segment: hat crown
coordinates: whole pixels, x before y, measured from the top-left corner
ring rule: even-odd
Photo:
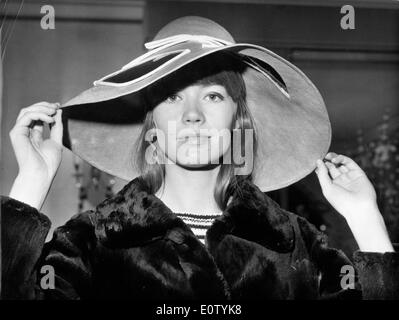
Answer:
[[[188,16],[179,18],[172,21],[163,27],[156,35],[153,40],[154,41],[182,34],[198,35],[202,35],[209,36],[235,43],[234,39],[230,33],[220,25],[213,21],[209,19],[197,16]]]

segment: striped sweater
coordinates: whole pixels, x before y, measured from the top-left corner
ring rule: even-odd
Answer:
[[[205,244],[205,238],[206,232],[212,224],[215,218],[219,217],[223,213],[221,212],[219,213],[200,214],[184,213],[174,213],[181,219],[190,227],[193,232],[202,243]]]

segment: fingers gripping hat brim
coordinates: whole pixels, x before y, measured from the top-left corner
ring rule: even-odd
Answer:
[[[268,191],[283,188],[303,178],[315,169],[317,159],[324,158],[329,148],[331,140],[331,126],[323,100],[317,89],[305,75],[294,66],[275,54],[249,49],[244,53],[258,58],[271,65],[282,77],[289,93],[289,97],[282,95],[272,82],[264,80],[263,75],[249,68],[244,75],[247,91],[247,103],[255,121],[258,140],[258,150],[254,168],[254,181],[262,191]]]
[[[110,86],[98,84],[87,90],[63,105],[64,145],[80,157],[99,169],[129,182],[140,174],[134,164],[137,140],[142,129],[145,112],[141,97],[142,89],[173,72],[194,61],[218,52],[233,52],[244,58],[249,57],[270,67],[281,81],[274,81],[269,74],[262,72],[256,67],[247,67],[243,74],[247,92],[247,104],[254,120],[258,143],[257,156],[255,160],[253,174],[254,182],[263,191],[275,190],[289,185],[301,179],[314,170],[317,159],[324,157],[329,148],[331,137],[331,127],[322,97],[310,80],[297,68],[279,56],[262,47],[248,44],[234,44],[217,47],[199,47],[197,43],[190,43],[177,44],[168,50],[182,50],[187,47],[191,48],[190,52],[173,61],[163,69],[154,72],[140,81],[124,86]],[[133,66],[125,72],[135,72]]]

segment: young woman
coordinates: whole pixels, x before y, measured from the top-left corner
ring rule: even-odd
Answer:
[[[324,105],[316,88],[299,70],[281,58],[261,47],[235,43],[227,31],[212,21],[197,17],[185,17],[166,25],[147,46],[149,51],[118,71],[95,82],[93,87],[65,104],[41,102],[21,110],[10,136],[19,166],[19,172],[9,195],[2,197],[3,298],[40,299],[129,298],[134,299],[278,299],[359,298],[378,299],[395,298],[398,294],[397,268],[399,259],[393,248],[377,205],[374,188],[360,167],[348,157],[327,152],[330,140],[330,127]],[[94,209],[75,215],[64,226],[57,228],[50,243],[44,243],[51,222],[40,211],[61,160],[63,144],[93,165],[130,182],[113,197],[105,200]],[[290,185],[315,169],[324,195],[336,210],[344,216],[361,249],[354,255],[354,264],[340,251],[327,246],[325,236],[304,219],[281,208],[263,192]],[[43,140],[42,132],[44,122],[51,127],[50,139]],[[49,281],[54,270],[54,285]]]

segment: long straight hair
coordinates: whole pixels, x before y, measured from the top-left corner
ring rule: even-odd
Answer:
[[[238,137],[245,137],[245,130],[249,129],[252,130],[253,154],[252,160],[256,158],[257,141],[255,124],[246,102],[246,89],[242,74],[245,67],[243,63],[235,55],[225,54],[214,54],[210,56],[200,59],[186,66],[146,88],[143,93],[143,98],[147,111],[142,130],[136,144],[136,151],[134,160],[134,164],[141,174],[151,193],[157,192],[163,184],[165,175],[165,164],[156,162],[152,164],[146,160],[146,150],[154,146],[153,141],[146,140],[146,133],[150,130],[155,128],[153,117],[153,110],[159,103],[163,101],[169,96],[193,84],[207,85],[212,84],[222,85],[235,103],[237,104],[237,110],[234,116],[232,124],[238,123],[238,128],[233,130],[240,130]],[[235,175],[235,170],[237,166],[235,163],[220,163],[221,168],[218,175],[214,192],[214,197],[219,207],[223,210],[225,209],[230,195],[232,191],[239,187],[239,181],[242,179],[248,179],[252,180],[252,173],[245,175]],[[241,139],[241,150],[245,150],[245,139]],[[231,146],[228,152],[232,152]]]

